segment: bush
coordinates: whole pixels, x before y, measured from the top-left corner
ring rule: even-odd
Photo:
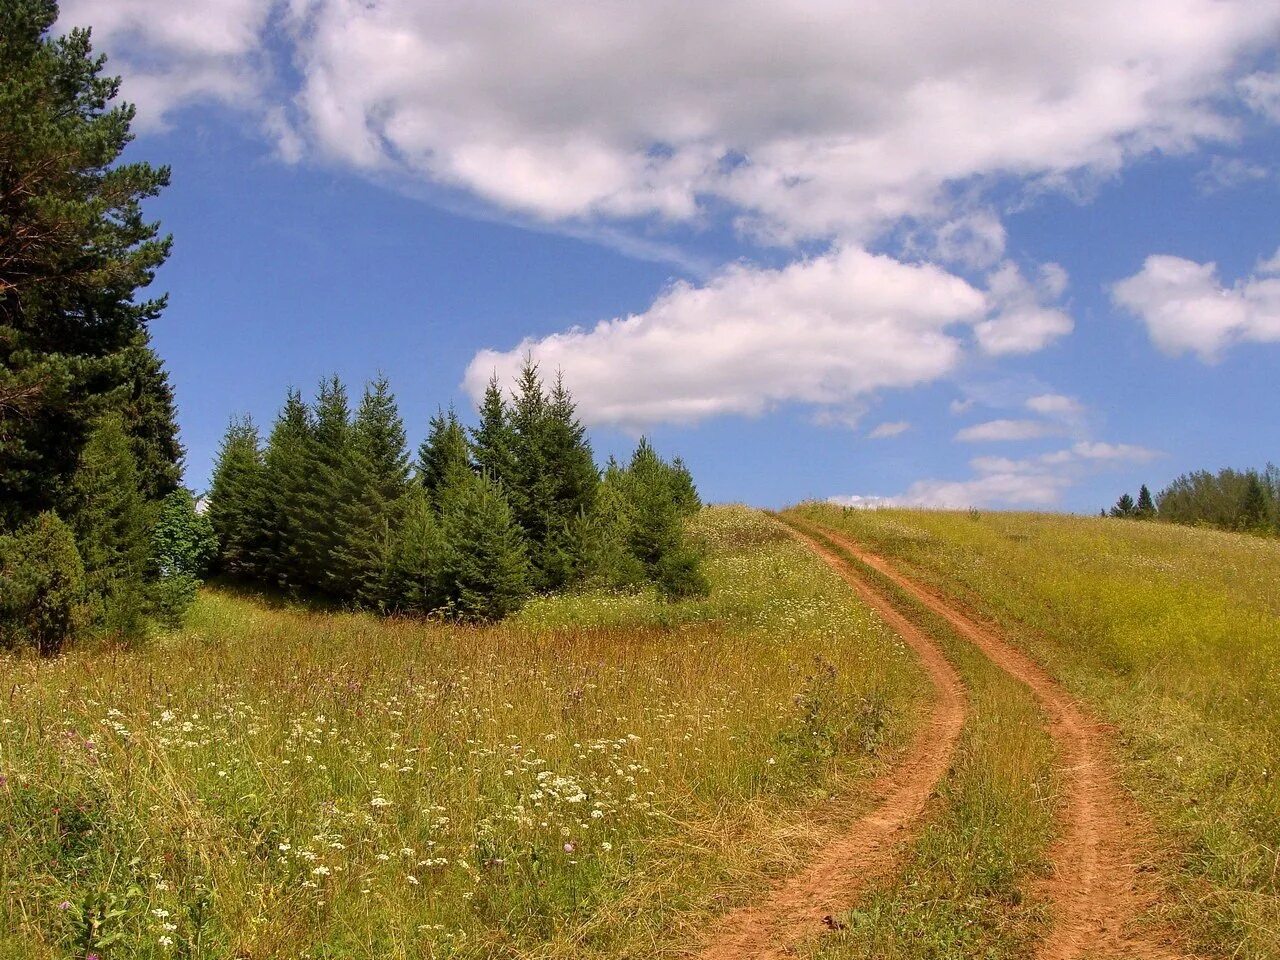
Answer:
[[[48,512],[40,515],[11,536],[0,538],[0,645],[9,648],[30,647],[45,655],[56,654],[87,618],[85,571],[72,532],[54,513]]]
[[[208,516],[197,513],[193,494],[189,490],[181,489],[169,495],[161,502],[158,518],[152,532],[151,573],[154,579],[149,588],[152,615],[160,624],[173,628],[181,627],[187,610],[195,598],[201,579],[217,553],[218,540]]]

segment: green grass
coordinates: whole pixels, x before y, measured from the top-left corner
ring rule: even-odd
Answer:
[[[799,513],[844,531],[1001,624],[1007,633],[1114,727],[1127,784],[1147,812],[1170,854],[1164,872],[1175,888],[1174,913],[1207,951],[1246,958],[1280,958],[1280,541],[1142,522],[1041,515],[890,510],[850,511],[808,504]]]
[[[855,909],[840,916],[844,929],[817,942],[806,955],[819,960],[849,960],[856,957],[913,960],[966,960],[975,956],[996,960],[1028,956],[1047,927],[1047,906],[1036,890],[1047,869],[1047,849],[1055,834],[1054,815],[1059,786],[1054,770],[1055,754],[1044,716],[1029,689],[1000,670],[942,620],[871,568],[849,558],[851,564],[920,628],[936,640],[961,675],[968,692],[969,714],[952,764],[927,812],[922,833],[905,853],[901,871],[864,894]]]
[[[0,669],[0,958],[372,958],[518,956],[663,956],[687,946],[708,916],[758,892],[771,877],[795,867],[822,837],[832,795],[856,792],[904,743],[923,711],[926,693],[921,672],[903,646],[824,566],[755,512],[729,507],[700,514],[693,531],[709,548],[710,598],[671,606],[654,598],[587,595],[539,600],[507,624],[481,629],[267,605],[226,591],[205,591],[186,629],[137,650],[79,650],[55,660],[7,659]]]

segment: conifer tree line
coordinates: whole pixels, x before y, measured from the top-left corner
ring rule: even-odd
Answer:
[[[0,5],[0,648],[29,647],[51,654],[79,635],[137,638],[153,623],[176,623],[190,600],[211,546],[212,531],[197,517],[191,492],[180,489],[182,451],[178,438],[172,391],[148,330],[164,308],[164,298],[138,299],[170,252],[170,240],[142,215],[142,203],[168,184],[167,168],[117,161],[132,137],[133,106],[115,102],[120,80],[104,75],[105,58],[93,54],[87,29],[51,37],[59,12],[54,0],[8,0]]]
[[[1189,525],[1200,525],[1234,531],[1280,535],[1280,468],[1271,463],[1262,470],[1237,470],[1225,468],[1215,473],[1203,470],[1181,475],[1153,497],[1146,485],[1142,485],[1137,500],[1125,493],[1105,515],[1121,518],[1154,519]]]
[[[433,417],[415,458],[409,457],[404,424],[385,377],[369,383],[355,405],[336,376],[322,383],[312,404],[292,389],[265,440],[249,417],[232,421],[221,445],[210,488],[208,516],[217,535],[219,563],[224,573],[294,593],[320,595],[342,603],[389,613],[437,613],[469,620],[496,620],[516,610],[533,593],[591,586],[625,591],[651,584],[672,598],[706,591],[698,554],[684,535],[684,520],[702,506],[690,472],[678,458],[668,464],[643,438],[628,463],[598,468],[570,393],[558,375],[548,388],[534,363],[526,361],[509,397],[494,377],[484,394],[475,428],[467,428],[452,408]]]

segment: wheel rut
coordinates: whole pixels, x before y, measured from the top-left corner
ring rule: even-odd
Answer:
[[[917,655],[934,689],[934,701],[929,718],[916,733],[903,759],[872,784],[872,807],[819,850],[806,868],[781,883],[761,901],[729,913],[716,924],[714,936],[697,955],[703,960],[762,960],[787,956],[793,943],[823,930],[823,919],[846,908],[867,885],[892,873],[901,858],[901,850],[918,826],[929,800],[950,765],[967,713],[966,693],[961,678],[936,643],[856,575],[838,555],[811,538],[787,526],[787,531],[824,559]]]
[[[1104,725],[1085,710],[1042,667],[1003,638],[997,630],[970,617],[947,598],[903,575],[888,561],[829,528],[812,526],[789,519],[811,543],[814,530],[850,557],[871,568],[940,617],[998,667],[1028,687],[1046,713],[1050,735],[1055,741],[1065,794],[1060,811],[1059,837],[1050,849],[1051,874],[1039,891],[1051,905],[1053,926],[1036,951],[1037,960],[1071,960],[1088,957],[1139,958],[1143,960],[1180,960],[1186,956],[1169,935],[1141,922],[1158,900],[1143,863],[1143,819],[1134,802],[1119,785]],[[818,552],[828,563],[839,562],[839,554],[819,544]],[[851,583],[860,579],[846,563],[842,572]],[[864,583],[863,591],[875,592]]]

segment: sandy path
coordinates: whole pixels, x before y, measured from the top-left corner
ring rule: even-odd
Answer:
[[[941,777],[949,767],[965,719],[966,701],[962,680],[934,642],[858,578],[838,556],[810,538],[788,531],[824,559],[917,654],[935,690],[931,718],[919,728],[903,760],[873,784],[873,807],[836,838],[817,851],[809,867],[785,881],[760,902],[730,913],[716,924],[714,938],[700,953],[701,960],[738,960],[783,957],[794,941],[822,932],[824,916],[844,911],[863,887],[893,871],[905,839],[910,837]]]
[[[1060,837],[1050,851],[1053,873],[1042,892],[1052,904],[1054,924],[1035,955],[1041,960],[1069,960],[1086,957],[1173,958],[1183,956],[1166,937],[1135,924],[1157,899],[1140,868],[1142,819],[1132,799],[1118,786],[1103,725],[1091,716],[1038,664],[1004,640],[995,630],[972,619],[945,598],[899,573],[890,563],[830,529],[813,527],[839,548],[880,573],[947,622],[1005,672],[1028,686],[1047,714],[1062,770],[1065,788]],[[829,564],[833,560],[830,550],[818,549]],[[857,580],[856,573],[846,570],[846,579]]]

